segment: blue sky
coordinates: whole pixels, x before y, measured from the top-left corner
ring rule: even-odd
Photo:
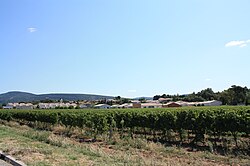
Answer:
[[[88,93],[129,97],[142,96],[153,96],[157,94],[184,94],[192,92],[196,92],[209,87],[216,91],[221,91],[228,88],[232,85],[250,86],[249,68],[250,56],[250,9],[250,0],[177,0],[173,1],[167,0],[126,0],[122,1],[114,0],[94,0],[90,1],[84,0],[35,0],[0,0],[0,50],[1,66],[0,93],[15,90],[37,93]]]

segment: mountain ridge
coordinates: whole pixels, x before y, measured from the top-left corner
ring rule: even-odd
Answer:
[[[69,93],[57,93],[39,94],[35,94],[27,92],[15,91],[11,91],[9,92],[8,92],[0,94],[0,103],[18,102],[30,102],[44,100],[60,100],[60,99],[72,101],[83,100],[98,100],[106,98],[107,99],[112,99],[115,97],[111,96],[102,95],[88,94]]]

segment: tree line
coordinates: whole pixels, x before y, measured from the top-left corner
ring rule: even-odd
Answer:
[[[160,98],[172,98],[173,101],[181,101],[179,100],[190,102],[199,102],[211,100],[217,100],[222,101],[223,105],[250,105],[250,89],[246,88],[248,87],[244,87],[233,85],[231,87],[221,92],[215,92],[211,89],[213,88],[208,88],[196,93],[194,92],[190,94],[184,95],[171,95],[167,94],[159,95],[155,95],[153,98],[153,100],[157,100]]]

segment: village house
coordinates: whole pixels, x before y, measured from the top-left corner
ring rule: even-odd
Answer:
[[[163,103],[167,103],[173,100],[172,98],[160,98],[159,97],[158,102]]]
[[[120,105],[116,104],[111,106],[111,108],[120,108],[118,109],[125,108],[133,108],[133,107],[132,103],[125,103]]]
[[[13,106],[4,106],[1,108],[6,109],[13,109]]]
[[[4,109],[33,109],[35,106],[31,103],[8,103],[7,105],[2,108]]]
[[[212,100],[210,101],[198,102],[198,104],[206,106],[218,106],[222,105],[222,102],[221,101],[213,100]]]
[[[163,107],[179,107],[183,106],[181,107],[186,106],[218,106],[222,105],[222,102],[220,101],[214,100],[210,100],[212,101],[197,102],[190,102],[180,101],[174,102],[170,102],[166,104],[163,104]]]
[[[111,106],[107,104],[98,104],[94,106],[94,108],[101,109],[107,109],[111,108]]]
[[[8,103],[6,106],[7,108],[11,108],[15,109],[18,104],[19,106],[19,103]]]
[[[82,109],[92,108],[94,106],[90,103],[81,103],[80,105],[79,103],[79,108]]]
[[[142,103],[141,106],[141,108],[162,108],[162,104],[158,103]]]
[[[181,101],[176,101],[178,102],[174,102],[182,106],[190,106],[189,102]]]
[[[66,108],[73,107],[73,108],[77,107],[77,104],[73,103],[39,103],[38,106],[40,109],[49,109],[62,108]]]
[[[132,103],[126,103],[119,105],[118,108],[133,108],[133,107]]]
[[[119,108],[120,105],[116,104],[117,105],[112,105],[111,108],[115,108],[113,109],[118,108]]]
[[[125,103],[120,105],[116,104],[111,106],[107,104],[98,104],[94,106],[94,108],[102,109],[117,108],[159,108],[174,107],[193,106],[218,106],[223,105],[221,101],[214,100],[201,102],[193,102],[177,101],[175,102],[171,101],[167,103],[161,102],[161,104],[158,100],[154,101],[150,101],[149,99],[146,103],[141,103],[141,102],[137,100],[133,100],[132,103]],[[93,105],[94,104],[89,103],[85,103],[77,104],[73,102],[69,103],[70,102],[64,103],[63,103],[61,99],[61,102],[55,103],[39,103],[38,105],[34,105],[31,103],[9,103],[5,106],[3,106],[3,109],[32,109],[36,108],[45,109],[66,108],[76,108],[78,105],[80,109],[88,108],[93,108]],[[169,100],[171,99],[166,99]]]
[[[135,108],[162,108],[162,104],[158,103],[142,103],[134,102],[133,104],[132,102],[132,107]]]
[[[132,107],[135,108],[141,108],[141,105],[140,101],[136,100],[132,101]]]
[[[183,106],[176,102],[170,102],[166,104],[163,104],[163,106],[164,108],[169,107],[179,107]]]
[[[33,109],[34,107],[35,106],[31,103],[21,103],[15,106],[17,107],[14,108],[19,109]]]

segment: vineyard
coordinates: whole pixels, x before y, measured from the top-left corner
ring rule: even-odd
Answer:
[[[0,120],[15,121],[21,123],[30,124],[39,123],[45,126],[63,125],[69,128],[79,128],[83,130],[83,136],[85,134],[91,137],[95,140],[99,136],[105,134],[111,140],[114,134],[118,135],[121,137],[142,137],[150,140],[169,143],[178,142],[179,144],[186,143],[196,146],[200,143],[207,144],[209,141],[214,147],[222,145],[226,146],[230,145],[243,150],[249,155],[250,139],[250,107],[240,106],[226,106],[224,107],[192,107],[157,109],[121,109],[99,110],[95,109],[89,110],[0,110]],[[232,137],[232,141],[228,139]]]

